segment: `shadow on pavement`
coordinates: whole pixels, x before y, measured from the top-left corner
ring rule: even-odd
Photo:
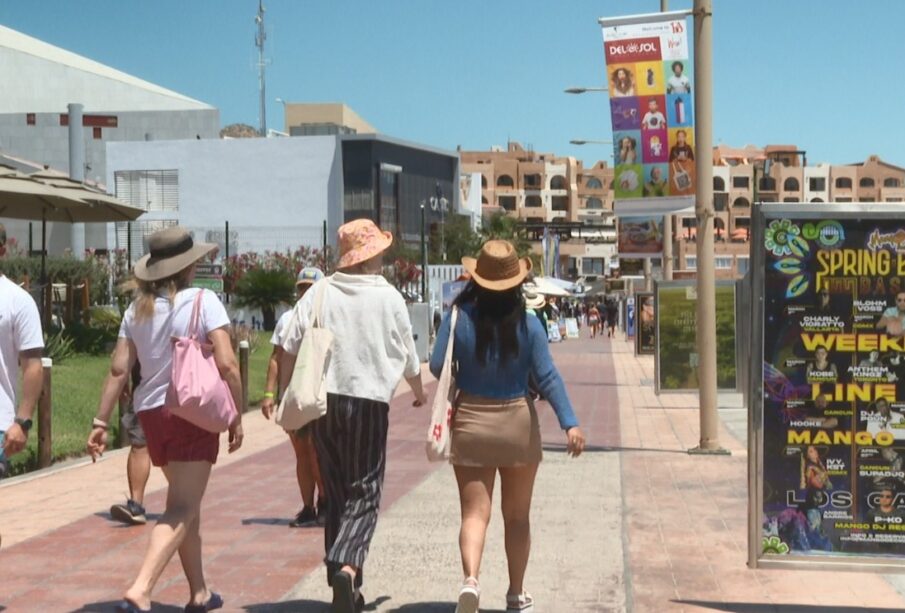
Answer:
[[[111,524],[120,528],[128,528],[141,527],[150,524],[159,520],[162,515],[161,513],[146,513],[147,524],[127,524],[113,518],[109,512],[104,511],[100,511],[93,514],[95,516],[108,521]]]
[[[267,603],[246,605],[242,608],[249,613],[289,613],[293,612],[304,613],[328,613],[332,610],[329,603],[307,600],[294,600],[277,603]]]
[[[107,601],[84,604],[81,608],[73,610],[69,613],[96,613],[113,611],[117,605],[121,603],[121,600]],[[158,602],[152,602],[152,610],[156,613],[180,613],[184,610],[182,606],[165,605]]]
[[[290,522],[290,518],[278,517],[280,518],[256,517],[246,518],[241,520],[241,525],[277,525],[288,526]]]
[[[584,450],[584,453],[600,453],[629,451],[646,452],[675,453],[684,454],[688,453],[686,449],[665,449],[613,446],[587,445]],[[565,444],[551,443],[543,444],[543,450],[551,452],[565,452],[567,448]]]
[[[738,603],[689,600],[672,600],[671,602],[690,605],[733,613],[856,613],[860,611],[902,611],[899,609],[874,607],[813,605],[789,604],[755,603]]]

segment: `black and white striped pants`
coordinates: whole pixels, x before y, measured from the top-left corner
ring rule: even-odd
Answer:
[[[389,405],[382,402],[328,393],[326,414],[315,422],[313,436],[318,456],[318,462],[326,491],[327,509],[325,528],[325,546],[328,583],[332,582],[332,576],[346,564],[362,570],[375,531],[382,490],[385,468]],[[360,570],[356,577],[356,586],[361,586],[362,574]]]

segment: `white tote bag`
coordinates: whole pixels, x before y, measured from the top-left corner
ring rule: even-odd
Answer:
[[[334,337],[332,332],[322,327],[324,297],[329,280],[325,280],[317,285],[310,326],[305,330],[290,382],[285,392],[274,420],[287,431],[296,430],[321,417],[327,412],[327,401],[326,377],[331,357]]]
[[[453,354],[454,340],[458,309],[453,307],[450,322],[450,329],[443,366],[432,405],[431,421],[427,436],[426,449],[428,460],[434,462],[449,460],[450,448],[450,432],[456,394],[456,387],[453,375]]]

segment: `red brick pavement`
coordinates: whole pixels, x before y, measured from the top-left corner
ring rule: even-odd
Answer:
[[[288,516],[298,505],[291,449],[287,443],[252,455],[214,472],[204,500],[202,533],[206,571],[211,587],[224,593],[228,610],[255,610],[279,600],[305,575],[319,567],[323,553],[322,531],[315,529],[288,529]],[[0,611],[109,611],[139,567],[151,526],[127,527],[111,522],[103,511],[1,551],[2,579],[0,583]],[[599,339],[566,342],[552,347],[592,450],[619,444],[619,415],[611,353]],[[391,407],[387,470],[382,508],[387,509],[437,467],[425,461],[423,443],[427,419],[425,410],[411,408],[411,393],[396,398]],[[180,565],[175,560],[168,565],[154,594],[155,611],[181,611],[188,594]],[[545,402],[539,408],[543,437],[548,447],[559,448],[565,443],[554,414]],[[166,492],[157,491],[146,498],[148,509],[162,509]],[[73,483],[73,487],[83,488],[90,495],[90,483]]]

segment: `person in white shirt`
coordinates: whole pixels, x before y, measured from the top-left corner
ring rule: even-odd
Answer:
[[[667,81],[667,93],[672,94],[686,94],[691,92],[690,80],[684,74],[684,64],[680,61],[676,61],[671,66],[672,74]]]
[[[295,528],[311,526],[317,524],[323,525],[326,517],[326,496],[317,463],[317,457],[311,434],[314,423],[310,423],[296,431],[287,431],[296,459],[296,475],[303,506],[288,526]],[[283,314],[277,322],[271,340],[272,350],[267,369],[264,398],[261,404],[261,411],[265,418],[269,420],[275,409],[279,368],[284,332],[290,321],[292,313],[291,309]],[[323,271],[314,267],[305,267],[298,273],[296,285],[297,295],[300,300],[314,283],[324,278]],[[318,491],[317,504],[315,508],[315,485]]]
[[[325,533],[327,580],[333,591],[333,611],[344,613],[360,611],[365,601],[359,590],[362,583],[362,570],[377,521],[385,467],[389,403],[400,380],[404,376],[414,393],[414,407],[426,403],[422,387],[419,358],[415,346],[410,319],[402,296],[381,274],[383,253],[392,245],[392,234],[381,230],[369,219],[358,219],[341,226],[338,232],[340,257],[335,274],[315,284],[297,304],[285,334],[280,368],[282,389],[288,384],[303,337],[319,295],[323,291],[322,308],[316,319],[334,335],[331,358],[326,373],[327,413],[315,422],[313,435],[328,499]]]
[[[642,118],[642,128],[644,129],[653,130],[665,128],[666,124],[666,120],[663,114],[659,109],[658,101],[654,98],[648,100],[648,111]]]
[[[136,361],[140,362],[141,380],[133,395],[134,407],[142,426],[152,464],[162,468],[169,484],[165,512],[152,530],[147,552],[138,574],[116,610],[131,613],[150,611],[152,590],[174,553],[178,551],[189,586],[189,601],[184,610],[192,613],[223,607],[223,597],[207,588],[201,559],[200,512],[202,498],[219,451],[219,434],[205,430],[173,414],[169,409],[174,403],[171,392],[174,350],[172,339],[189,335],[196,298],[199,303],[197,323],[198,340],[212,347],[215,362],[222,378],[227,384],[236,407],[242,407],[241,377],[229,333],[230,319],[215,293],[191,287],[197,261],[216,249],[216,244],[196,243],[183,227],[170,227],[149,236],[149,253],[135,264],[136,297],[124,315],[110,370],[103,387],[98,409],[87,444],[88,453],[95,459],[106,449],[108,421]],[[229,426],[229,453],[236,451],[242,445],[243,433],[240,412]]]
[[[26,446],[35,407],[42,391],[43,375],[41,360],[44,344],[39,313],[34,299],[24,290],[0,272],[0,460],[3,464],[0,468],[0,476],[6,473],[8,458],[22,451]],[[16,390],[18,383],[20,364],[22,371],[22,394],[17,404]],[[6,241],[5,231],[0,231],[0,246],[4,246]]]

